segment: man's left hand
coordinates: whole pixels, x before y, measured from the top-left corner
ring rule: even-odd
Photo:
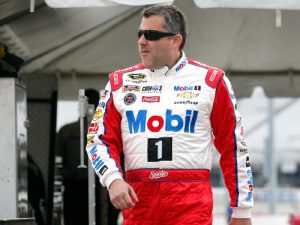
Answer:
[[[229,225],[252,225],[252,222],[250,218],[231,218],[230,223],[229,221]]]

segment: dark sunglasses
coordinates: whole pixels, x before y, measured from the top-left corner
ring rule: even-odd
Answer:
[[[161,39],[163,37],[171,36],[175,35],[175,34],[168,32],[163,32],[155,30],[138,30],[138,36],[139,40],[144,34],[145,39],[151,41],[155,41]]]

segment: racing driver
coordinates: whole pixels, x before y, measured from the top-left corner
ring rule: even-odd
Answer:
[[[102,185],[107,187],[111,201],[115,208],[122,210],[125,225],[172,225],[176,224],[203,225],[211,225],[213,202],[211,185],[209,181],[214,146],[220,153],[220,164],[231,201],[230,206],[234,210],[229,225],[251,225],[250,210],[253,204],[252,185],[252,175],[248,151],[243,136],[242,121],[237,109],[235,96],[230,82],[221,69],[208,66],[186,57],[183,49],[186,39],[186,24],[184,15],[173,5],[154,5],[143,10],[143,16],[138,31],[138,47],[142,63],[110,74],[110,79],[100,99],[94,119],[90,125],[88,135],[87,153]],[[121,168],[119,154],[124,153],[125,172]]]

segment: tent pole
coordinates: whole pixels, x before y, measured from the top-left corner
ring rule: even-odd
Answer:
[[[33,13],[35,9],[35,0],[30,0],[30,13]]]
[[[276,213],[277,193],[278,188],[277,175],[277,163],[275,155],[274,142],[274,116],[273,111],[274,113],[273,106],[273,99],[269,98],[268,104],[269,118],[269,134],[267,151],[267,155],[269,155],[269,159],[267,159],[269,162],[269,176],[270,174],[269,183],[269,213],[273,215]]]

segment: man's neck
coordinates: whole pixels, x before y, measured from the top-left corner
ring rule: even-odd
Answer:
[[[170,61],[170,63],[166,65],[170,70],[174,65],[178,64],[177,63],[180,59],[182,55],[182,51],[177,51],[179,52],[176,52],[175,56],[174,56],[172,61]]]

